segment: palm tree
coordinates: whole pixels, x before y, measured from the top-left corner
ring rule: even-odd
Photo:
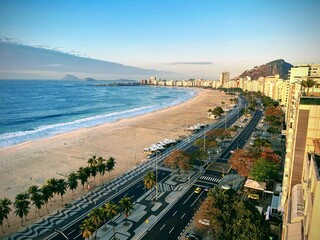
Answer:
[[[67,182],[63,179],[59,179],[57,183],[57,193],[61,196],[62,204],[63,202],[63,196],[66,192],[68,186]]]
[[[156,184],[155,177],[154,173],[152,172],[150,172],[145,175],[143,180],[144,182],[145,187],[149,190],[150,189]]]
[[[5,197],[6,198],[0,199],[0,220],[2,228],[2,233],[3,231],[3,220],[6,219],[7,219],[8,227],[10,226],[9,223],[9,221],[8,216],[11,210],[10,206],[12,203],[13,202],[9,199]]]
[[[53,198],[53,202],[55,202],[54,194],[58,193],[57,192],[57,186],[58,180],[55,178],[50,178],[52,179],[47,179],[47,184],[49,187],[52,193]]]
[[[128,217],[131,215],[132,211],[134,208],[132,200],[130,197],[123,197],[119,202],[120,205],[122,210],[123,210],[125,215],[126,221],[127,222]]]
[[[80,233],[82,234],[83,238],[88,239],[93,235],[94,228],[93,225],[92,221],[89,217],[89,219],[85,219],[80,226]]]
[[[32,205],[35,205],[36,209],[36,211],[38,211],[40,218],[40,210],[44,203],[44,199],[43,199],[41,190],[38,186],[34,185],[29,187],[28,192],[30,195],[30,200],[34,202],[33,203]]]
[[[68,181],[68,186],[71,191],[72,191],[72,196],[74,200],[74,190],[77,189],[78,185],[78,175],[75,173],[73,172],[69,174]]]
[[[81,182],[81,184],[83,187],[83,192],[84,190],[84,186],[87,181],[88,181],[89,175],[88,170],[87,172],[86,168],[80,167],[78,171],[78,178]]]
[[[53,193],[52,189],[50,185],[43,185],[41,189],[42,197],[44,202],[46,206],[46,210],[48,211],[48,209],[47,205],[49,200],[53,197]]]
[[[309,94],[309,88],[312,88],[316,83],[316,81],[312,79],[308,78],[307,79],[302,81],[301,84],[304,88],[307,88],[307,97]]]
[[[95,166],[97,163],[97,159],[95,154],[94,156],[90,157],[92,158],[89,158],[87,162],[90,167]]]
[[[94,182],[96,185],[96,181],[95,178],[98,171],[98,167],[95,165],[92,166],[88,168],[90,168],[90,175],[94,177]]]
[[[98,171],[100,175],[100,180],[102,183],[102,176],[105,174],[106,168],[107,167],[105,163],[103,163],[107,160],[101,157],[100,156],[97,160],[97,163]]]
[[[16,210],[15,211],[16,216],[19,216],[21,219],[21,226],[23,226],[23,219],[24,215],[26,217],[29,212],[30,208],[30,204],[29,197],[28,193],[20,193],[22,194],[18,194],[15,199],[14,206]]]
[[[110,172],[113,171],[116,163],[115,160],[115,158],[111,157],[107,160],[107,165],[106,163],[107,167],[107,171],[109,172],[109,181],[110,179]]]
[[[103,223],[104,219],[104,211],[103,207],[98,207],[100,208],[95,208],[90,212],[88,216],[91,220],[92,224],[94,225],[94,229],[96,233],[95,235],[95,239],[96,239],[97,231],[101,224]]]
[[[105,205],[105,212],[107,217],[111,220],[118,214],[118,207],[115,203],[111,202],[107,202]],[[115,227],[113,223],[112,222],[113,230],[113,237],[115,240]]]

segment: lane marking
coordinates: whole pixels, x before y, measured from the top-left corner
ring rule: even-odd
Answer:
[[[181,218],[182,220],[185,215],[185,213],[184,213]]]
[[[72,234],[75,230],[76,232],[76,229],[74,229],[74,230],[68,233],[68,235]]]
[[[173,231],[174,227],[169,231],[169,234]]]
[[[160,229],[160,231],[165,227],[165,223]]]
[[[182,203],[184,204],[188,201],[193,194],[192,194]]]
[[[75,239],[76,239],[82,235],[81,233],[74,238]]]
[[[174,215],[178,212],[176,210],[175,213],[171,216],[176,216]]]
[[[140,183],[136,188],[138,188],[142,185]]]
[[[203,193],[205,191],[202,191],[200,195],[199,193],[199,195],[196,199],[191,205],[191,207],[195,204]]]

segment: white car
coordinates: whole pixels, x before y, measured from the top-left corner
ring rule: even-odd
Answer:
[[[200,219],[199,222],[200,223],[207,226],[210,226],[210,221],[207,219]]]

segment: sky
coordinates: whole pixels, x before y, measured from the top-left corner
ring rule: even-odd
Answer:
[[[82,53],[91,58],[116,62],[137,67],[147,68],[180,73],[180,77],[195,78],[218,79],[221,71],[229,71],[232,78],[238,75],[245,70],[281,58],[294,65],[304,63],[320,63],[320,1],[316,0],[226,0],[222,1],[214,0],[108,0],[104,1],[92,0],[53,0],[27,0],[0,0],[0,36],[13,38],[30,45],[43,45]]]

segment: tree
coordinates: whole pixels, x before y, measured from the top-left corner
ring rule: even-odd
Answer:
[[[255,139],[253,143],[255,145],[253,146],[260,147],[270,147],[271,145],[270,141],[266,139],[258,138],[256,139]]]
[[[97,159],[95,154],[93,157],[92,155],[92,157],[88,159],[87,164],[88,162],[89,167],[95,166],[97,163]]]
[[[21,193],[16,196],[14,204],[15,210],[15,215],[20,217],[21,219],[21,227],[23,227],[23,217],[26,217],[29,212],[30,208],[30,204],[29,197],[28,193]]]
[[[213,234],[215,239],[218,240],[231,239],[229,240],[244,239],[252,240],[257,239],[262,239],[263,235],[260,223],[260,217],[258,211],[253,207],[252,207],[246,202],[241,201],[240,196],[233,190],[224,190],[219,188],[215,188],[209,192],[207,197],[202,206],[196,215],[196,227],[205,230],[210,230]],[[209,220],[209,226],[203,225],[198,221],[201,219],[205,219]]]
[[[40,213],[40,211],[44,203],[44,199],[43,199],[41,190],[38,186],[34,185],[29,187],[28,192],[30,195],[30,200],[33,202],[32,205],[35,205],[36,209],[37,213],[38,212],[40,218],[41,211]]]
[[[98,167],[94,165],[94,166],[89,167],[90,169],[90,175],[94,177],[94,183],[96,183],[95,177],[96,177],[98,171]]]
[[[247,177],[249,176],[249,172],[253,165],[254,159],[254,157],[250,154],[251,153],[241,149],[237,149],[231,157],[229,161],[229,163],[232,167],[234,169],[242,176]]]
[[[128,218],[131,214],[133,209],[134,209],[132,199],[129,197],[123,197],[119,202],[121,208],[124,212],[126,220],[126,223]]]
[[[8,227],[10,226],[9,223],[8,216],[11,210],[10,206],[12,203],[13,202],[9,199],[5,197],[6,198],[0,199],[0,223],[2,227],[2,233],[3,231],[3,220],[6,219],[7,219]]]
[[[49,187],[52,193],[53,201],[54,203],[55,201],[54,194],[58,193],[57,192],[57,186],[58,180],[56,178],[52,178],[47,180],[47,184]]]
[[[90,175],[90,172],[88,172],[87,168],[80,167],[78,171],[77,170],[78,174],[78,176],[77,174],[79,181],[80,179],[81,184],[83,187],[83,192],[84,190],[84,186],[86,182],[87,182]]]
[[[260,158],[255,161],[251,170],[250,169],[250,174],[249,174],[251,178],[257,181],[263,181],[276,178],[278,174],[278,172],[280,168],[279,164],[269,161],[264,158]]]
[[[111,220],[118,214],[118,207],[115,203],[111,202],[107,202],[105,205],[105,212],[107,217]],[[114,224],[112,224],[113,228],[113,237],[115,240],[115,228]]]
[[[72,172],[73,173],[70,173],[68,177],[68,181],[67,183],[69,188],[72,192],[72,197],[74,200],[74,190],[77,189],[78,185],[78,177],[76,173]]]
[[[220,107],[216,107],[212,110],[212,114],[216,115],[217,116],[221,116],[224,112],[224,110]]]
[[[110,174],[112,170],[113,172],[116,163],[115,160],[115,158],[111,157],[107,160],[107,165],[106,163],[107,168],[106,168],[109,173],[109,181],[110,179]]]
[[[156,184],[155,177],[154,173],[152,172],[148,172],[144,177],[144,179],[143,179],[145,187],[149,190],[150,189]]]
[[[80,233],[82,234],[83,238],[88,239],[93,235],[93,233],[94,229],[93,224],[91,219],[85,219],[80,226]]]
[[[48,211],[48,209],[47,205],[49,200],[53,197],[53,193],[51,188],[50,186],[46,184],[47,185],[43,185],[41,189],[42,197],[43,200],[46,206],[46,210]]]
[[[107,167],[105,163],[106,159],[105,159],[101,157],[100,156],[97,160],[97,163],[98,171],[100,175],[100,180],[102,183],[102,176],[104,176],[105,172]]]
[[[95,208],[89,213],[88,217],[90,218],[91,222],[92,223],[94,227],[94,231],[96,232],[95,237],[96,240],[97,231],[103,222],[104,220],[104,211],[103,207],[98,207],[100,208]]]
[[[310,78],[306,78],[308,79],[302,81],[301,84],[304,88],[307,88],[307,96],[309,96],[309,89],[313,87],[314,85],[315,87],[316,81]]]
[[[178,150],[174,150],[164,161],[164,165],[168,167],[175,169],[177,166],[179,170],[182,170],[186,172],[187,173],[191,168],[191,158],[189,154],[181,150],[177,149]]]
[[[61,196],[61,200],[63,204],[63,196],[66,192],[68,185],[68,183],[63,179],[59,179],[57,183],[57,193]]]

